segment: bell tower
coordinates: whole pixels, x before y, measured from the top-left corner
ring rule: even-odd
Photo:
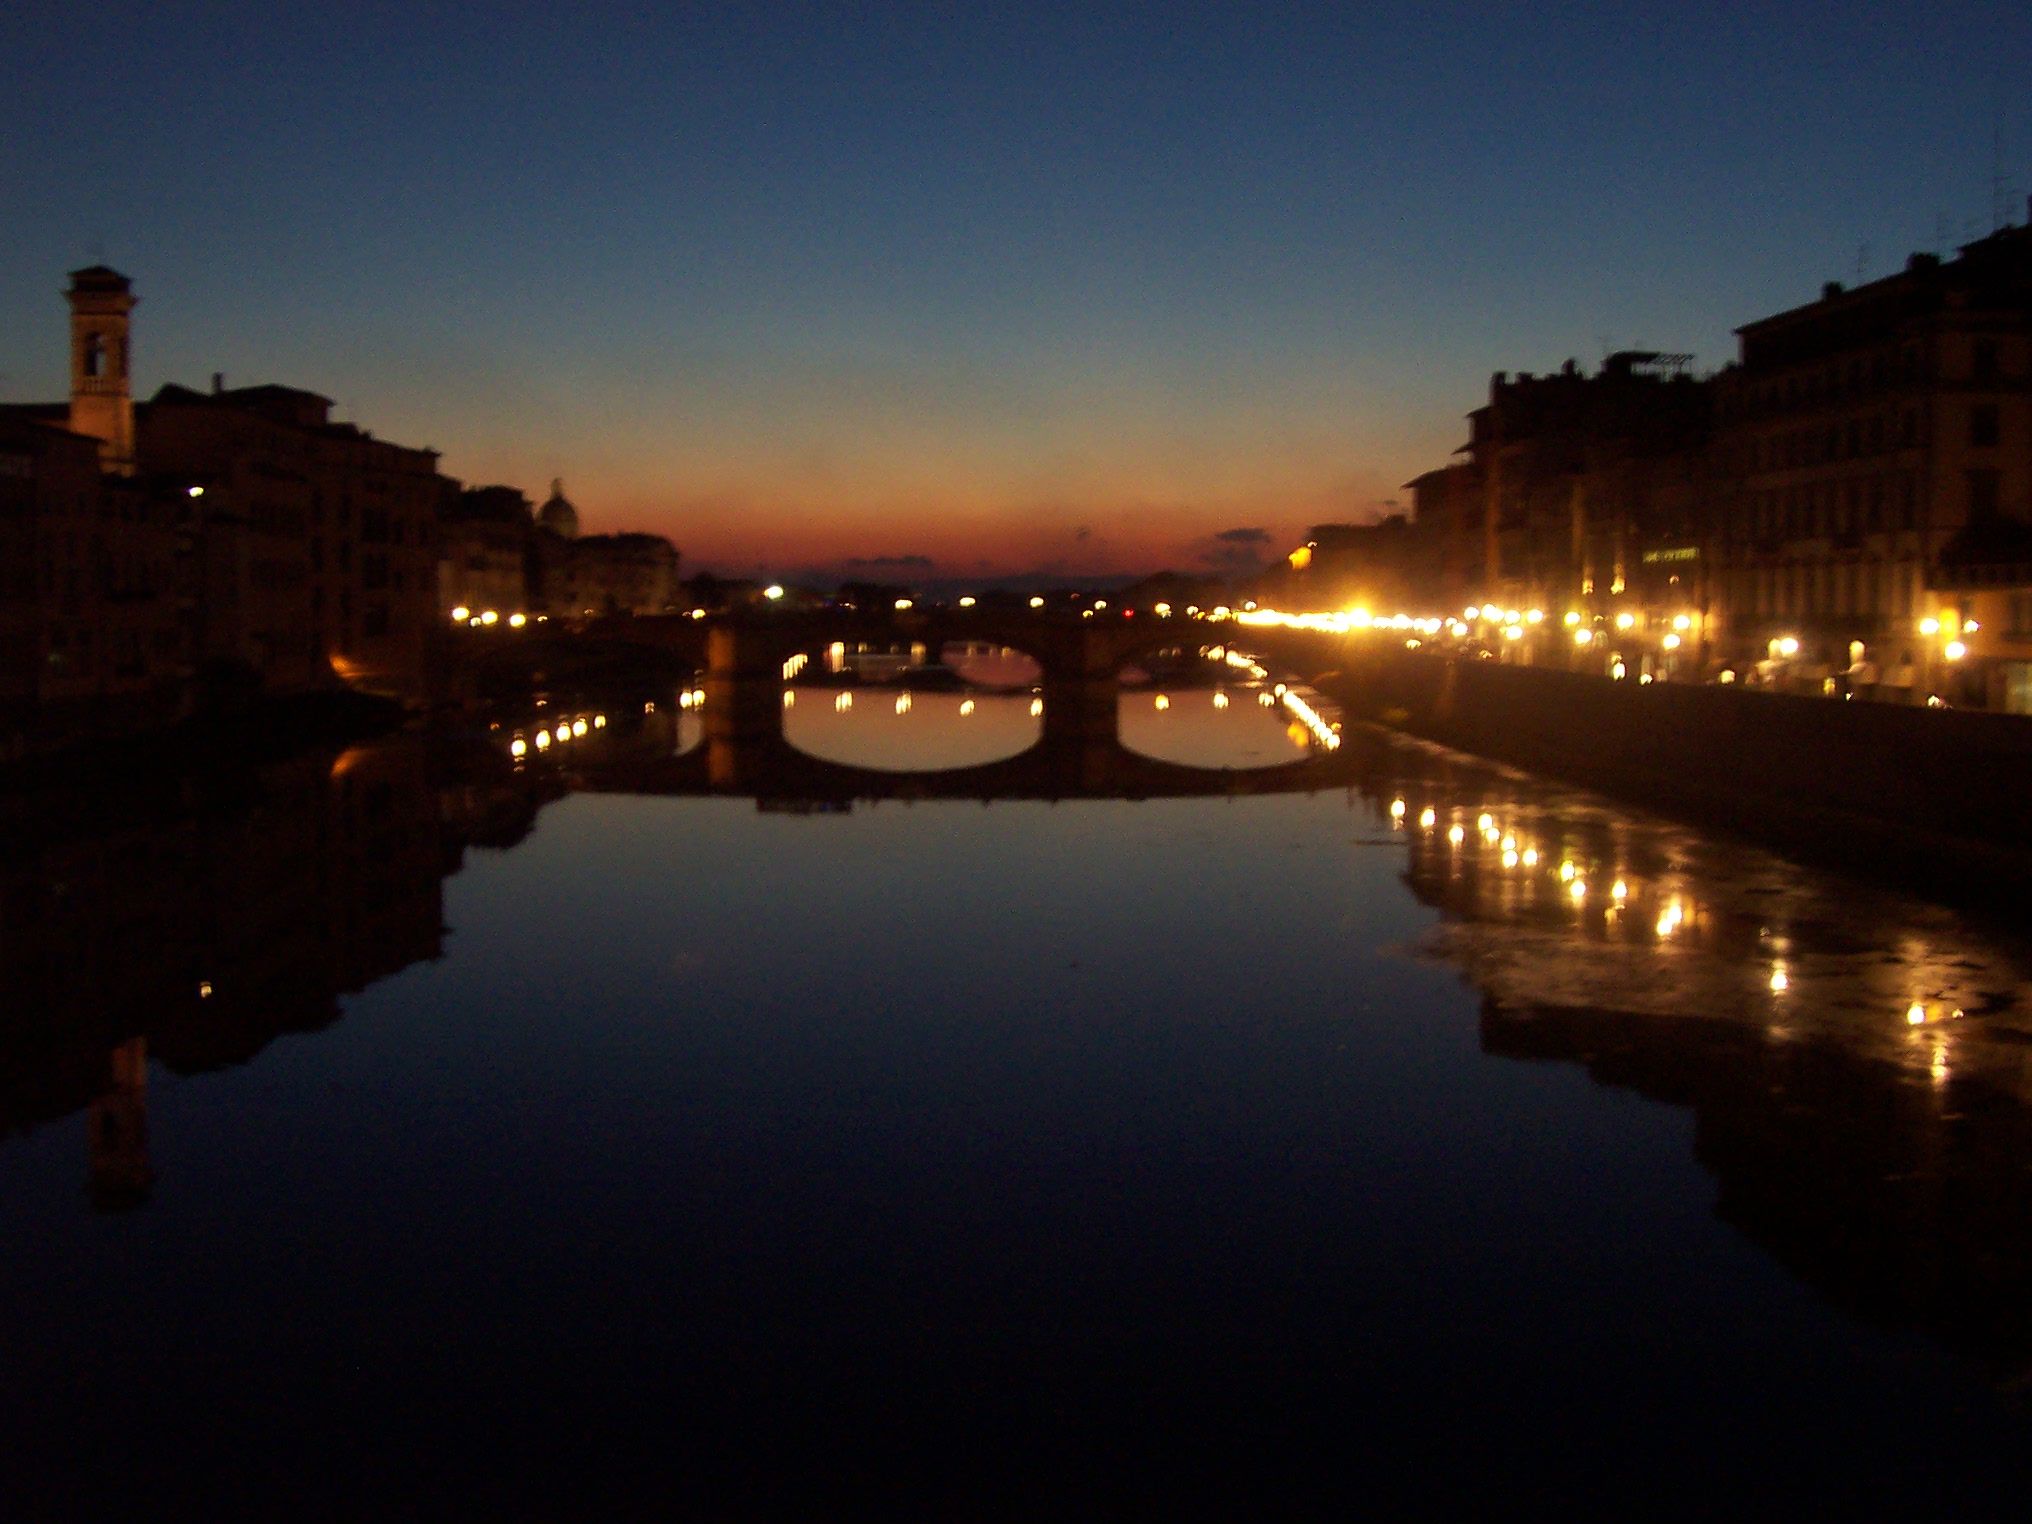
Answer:
[[[66,294],[71,310],[71,370],[70,431],[99,439],[102,469],[129,476],[135,469],[134,420],[129,368],[129,315],[137,299],[131,295],[129,279],[108,267],[94,266],[71,272],[71,284]]]

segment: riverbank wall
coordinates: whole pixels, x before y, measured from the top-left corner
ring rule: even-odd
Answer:
[[[1789,856],[2020,920],[2032,918],[2032,717],[1961,710],[1932,710],[1782,695],[1717,685],[1639,683],[1381,646],[1372,639],[1281,633],[1258,644],[1339,703],[1351,719],[1372,721],[1764,845]]]

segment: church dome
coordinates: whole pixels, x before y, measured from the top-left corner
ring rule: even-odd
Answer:
[[[551,494],[538,511],[537,518],[539,526],[564,539],[575,539],[579,532],[579,521],[576,509],[563,494],[561,480],[552,480]]]

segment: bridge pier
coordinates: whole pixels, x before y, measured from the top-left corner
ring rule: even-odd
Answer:
[[[781,657],[775,646],[754,630],[722,626],[708,631],[705,689],[706,699],[701,718],[708,776],[715,787],[740,788],[744,773],[773,748],[786,745],[783,734]]]

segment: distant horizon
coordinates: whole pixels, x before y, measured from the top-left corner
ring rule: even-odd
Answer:
[[[1732,357],[1734,327],[2020,218],[2032,168],[2032,10],[2004,5],[1618,8],[1302,9],[1266,18],[1215,7],[1032,6],[1013,14],[787,4],[765,14],[602,10],[475,17],[427,3],[364,25],[346,9],[286,16],[237,0],[194,11],[27,0],[0,19],[0,112],[17,172],[0,216],[0,401],[56,398],[65,386],[62,274],[101,261],[135,279],[137,396],[167,380],[304,386],[379,436],[440,450],[445,472],[471,484],[565,482],[589,529],[665,534],[692,565],[741,575],[845,572],[852,556],[922,557],[953,578],[1219,572],[1283,553],[1310,523],[1369,521],[1404,504],[1403,484],[1453,455],[1494,371],[1544,371],[1630,347],[1689,353],[1708,371]]]

